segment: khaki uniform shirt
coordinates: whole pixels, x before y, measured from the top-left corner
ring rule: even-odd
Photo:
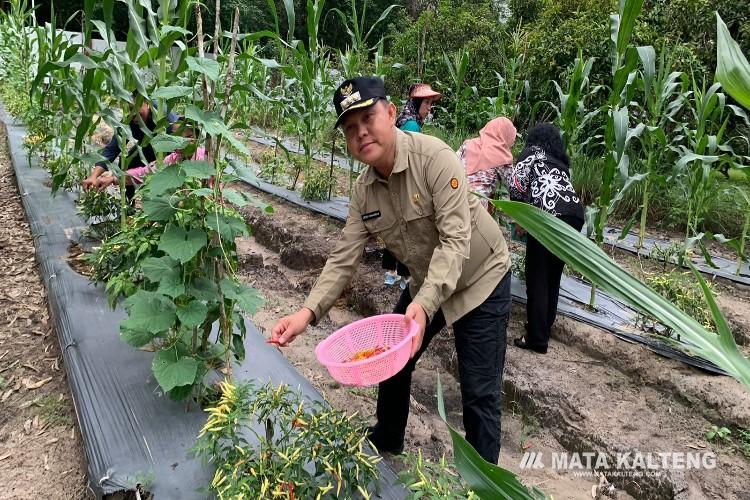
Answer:
[[[414,301],[422,306],[430,320],[441,307],[448,326],[484,302],[510,268],[508,248],[499,228],[477,197],[469,193],[464,169],[456,154],[441,140],[427,135],[407,133],[397,130],[395,162],[390,178],[384,179],[371,167],[366,168],[354,185],[346,223],[340,241],[331,255],[304,305],[314,312],[316,325],[340,296],[358,267],[367,239],[373,235],[401,262],[407,266],[412,276],[410,291]]]

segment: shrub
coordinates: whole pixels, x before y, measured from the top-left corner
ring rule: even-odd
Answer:
[[[301,192],[302,199],[313,201],[322,201],[328,199],[329,192],[332,194],[336,187],[336,180],[335,176],[331,176],[329,168],[311,165],[306,173],[303,186]]]
[[[276,185],[285,185],[288,179],[288,173],[285,167],[285,163],[282,158],[274,154],[273,149],[266,149],[257,158],[260,168],[257,175],[261,179]]]
[[[672,270],[667,272],[647,275],[646,282],[649,286],[699,323],[707,330],[716,331],[712,315],[701,287],[691,272],[676,270]],[[650,318],[640,317],[638,322],[647,330],[654,330],[661,334],[670,337],[676,333],[676,337],[679,341],[679,332],[673,332],[670,328],[662,332]],[[711,283],[706,283],[713,294],[717,295],[715,289]]]

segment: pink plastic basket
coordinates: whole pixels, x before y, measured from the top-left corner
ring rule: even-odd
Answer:
[[[333,378],[345,386],[367,386],[376,384],[391,377],[400,371],[409,360],[411,351],[411,341],[418,331],[418,324],[412,320],[408,329],[403,325],[404,316],[399,314],[386,314],[363,319],[350,324],[338,330],[317,345],[315,352],[318,359],[328,370]],[[367,359],[351,362],[347,361],[359,352],[380,347],[390,347],[386,351]]]

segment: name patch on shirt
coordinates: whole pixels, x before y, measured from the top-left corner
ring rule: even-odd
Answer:
[[[370,212],[369,212],[362,215],[362,221],[366,221],[377,218],[381,216],[381,212],[378,210]]]

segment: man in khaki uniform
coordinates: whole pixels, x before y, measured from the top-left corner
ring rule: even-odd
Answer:
[[[368,165],[355,184],[342,236],[301,310],[278,321],[272,332],[273,338],[284,347],[310,324],[317,324],[334,304],[356,271],[369,236],[376,236],[396,258],[407,266],[412,276],[411,287],[404,291],[394,311],[419,324],[419,331],[412,345],[412,358],[401,372],[380,384],[377,407],[377,423],[371,430],[370,439],[380,451],[401,453],[409,409],[411,376],[417,361],[432,339],[446,324],[453,326],[458,357],[466,438],[486,460],[497,464],[500,446],[501,387],[506,343],[506,330],[511,301],[508,249],[498,226],[476,198],[468,192],[464,169],[454,152],[443,142],[427,135],[402,132],[395,127],[396,107],[387,101],[382,81],[376,78],[361,77],[346,81],[335,91],[334,102],[349,150],[356,159]]]

